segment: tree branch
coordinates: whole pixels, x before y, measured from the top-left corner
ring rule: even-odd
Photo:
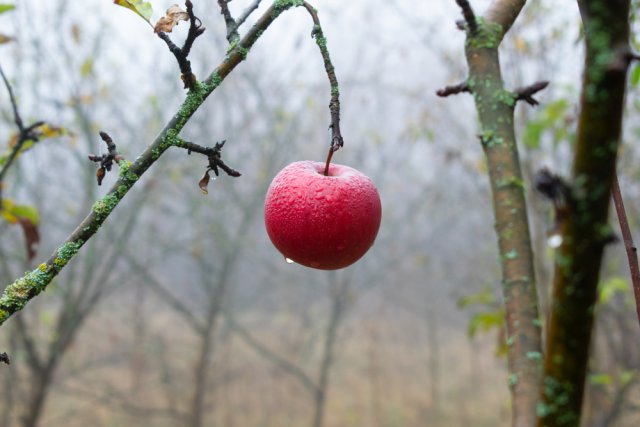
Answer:
[[[474,12],[468,0],[456,0],[456,3],[461,7],[463,16],[469,30],[472,35],[476,34],[478,29],[478,25],[476,17]]]
[[[531,106],[535,106],[539,105],[539,102],[533,98],[533,95],[543,90],[549,85],[549,81],[539,81],[529,86],[518,88],[515,92],[516,96],[515,100],[518,101],[522,100],[526,102]]]
[[[45,124],[42,120],[25,127],[19,111],[16,99],[11,85],[7,78],[1,65],[0,66],[0,76],[1,76],[9,95],[14,117],[14,122],[18,130],[18,137],[7,159],[0,169],[0,210],[2,205],[3,184],[5,176],[22,149],[27,140],[37,140],[39,136],[35,133],[36,129]]]
[[[485,20],[497,24],[501,27],[501,31],[500,40],[509,31],[525,5],[526,0],[494,0],[484,16]]]
[[[260,355],[275,365],[284,372],[294,377],[313,395],[317,392],[317,387],[313,380],[298,366],[272,351],[258,341],[250,334],[248,330],[238,323],[230,314],[225,312],[225,318],[229,324],[231,329],[250,347]]]
[[[637,253],[637,249],[634,244],[627,217],[617,175],[616,173],[613,178],[612,193],[614,203],[620,226],[628,261],[636,305],[636,312],[640,323],[640,268]]]
[[[447,86],[443,89],[438,90],[436,93],[439,97],[446,97],[462,93],[471,93],[471,90],[467,82],[463,82],[456,85]]]
[[[169,49],[174,55],[177,61],[182,74],[181,76],[185,88],[193,89],[197,80],[191,69],[191,64],[188,57],[193,44],[196,38],[203,34],[205,30],[202,26],[200,19],[195,16],[193,9],[193,5],[190,0],[186,0],[185,4],[187,9],[186,13],[188,14],[190,23],[188,33],[182,48],[180,48],[172,42],[169,36],[163,31],[159,31],[156,25],[156,31],[158,35],[167,45]]]
[[[237,29],[238,25],[232,16],[228,7],[229,0],[218,0],[218,3],[221,9],[221,13],[224,18],[227,30],[226,39],[231,43],[239,38],[239,35]]]
[[[66,240],[47,260],[6,287],[0,299],[0,325],[4,323],[10,316],[24,308],[29,301],[42,292],[88,240],[92,238],[110,214],[140,178],[169,147],[182,145],[182,141],[178,136],[183,127],[206,99],[222,82],[246,57],[249,50],[263,33],[281,13],[299,4],[294,0],[284,2],[280,1],[275,3],[267,9],[258,21],[238,43],[237,47],[228,53],[226,57],[214,71],[202,82],[197,82],[188,92],[180,108],[155,139],[133,163],[123,160],[119,161],[119,178],[106,195],[94,204],[91,211]]]
[[[261,2],[261,0],[254,0],[254,2],[246,8],[240,16],[236,21],[236,30],[244,23],[253,12],[254,11],[258,8]]]

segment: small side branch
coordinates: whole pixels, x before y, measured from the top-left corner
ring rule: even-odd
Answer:
[[[516,97],[516,101],[523,101],[527,102],[530,106],[536,106],[540,103],[532,96],[545,89],[549,85],[549,81],[540,81],[531,85],[524,87],[516,89],[515,93]]]
[[[436,94],[440,97],[447,97],[452,95],[456,95],[462,93],[471,93],[471,90],[467,82],[463,82],[456,85],[448,86],[444,88],[437,91]]]
[[[2,78],[6,88],[9,94],[12,107],[14,115],[14,121],[21,133],[24,129],[23,122],[17,106],[17,103],[13,91],[12,87],[7,78],[1,65],[0,67],[0,74]]]
[[[7,353],[5,352],[1,353],[0,354],[0,363],[3,363],[7,365],[10,365],[10,359]]]
[[[636,304],[636,312],[640,323],[640,268],[637,253],[637,249],[634,244],[627,217],[617,175],[616,173],[613,180],[612,187],[612,194],[615,207],[619,222],[626,252],[628,260],[631,278]]]
[[[213,171],[216,177],[219,176],[219,168],[228,175],[234,177],[240,177],[241,173],[225,164],[221,156],[222,149],[226,142],[224,139],[223,141],[216,143],[214,147],[204,147],[194,143],[186,141],[181,141],[178,147],[187,149],[189,155],[193,152],[207,156],[208,160],[208,165],[203,176],[199,182],[199,186],[203,194],[208,194],[208,185],[210,181],[210,172]]]
[[[193,3],[189,0],[185,0],[186,12],[171,12],[174,16],[170,18],[167,31],[171,31],[172,26],[177,24],[178,21],[183,19],[180,14],[186,13],[190,22],[189,30],[183,46],[181,48],[172,42],[164,28],[157,25],[155,29],[158,35],[167,45],[169,49],[174,55],[178,63],[181,72],[181,76],[185,88],[189,89],[193,89],[197,80],[191,69],[191,64],[188,58],[191,49],[196,38],[203,34],[205,30],[200,19],[195,16],[193,9]]]
[[[238,24],[232,16],[230,11],[228,7],[229,0],[218,0],[218,3],[221,9],[221,13],[224,18],[227,30],[226,38],[231,44],[239,38],[238,30],[237,32]]]
[[[36,141],[40,138],[36,130],[45,124],[42,120],[25,127],[18,108],[16,99],[11,85],[6,76],[2,67],[0,65],[0,75],[8,92],[14,116],[14,122],[18,130],[18,136],[15,144],[5,163],[2,166],[0,170],[0,203],[2,200],[2,192],[4,177],[21,151],[24,144],[29,140]]]
[[[467,0],[456,0],[456,2],[459,6],[461,8],[464,19],[467,25],[469,30],[472,35],[478,32],[478,25],[476,17],[474,12],[470,4]]]
[[[259,6],[261,2],[261,0],[255,0],[254,2],[245,9],[241,15],[236,21],[236,31],[248,18]]]
[[[117,163],[122,160],[122,156],[118,153],[116,145],[110,136],[105,132],[101,131],[99,134],[102,139],[106,144],[108,149],[108,153],[100,155],[88,155],[88,159],[92,161],[100,164],[100,165],[96,173],[97,182],[100,187],[107,171],[111,171],[114,162]]]
[[[245,9],[238,19],[234,19],[228,7],[228,3],[232,0],[218,0],[218,3],[221,9],[221,13],[224,18],[227,30],[226,38],[230,44],[237,43],[240,37],[239,34],[238,29],[259,6],[262,0],[256,0]]]

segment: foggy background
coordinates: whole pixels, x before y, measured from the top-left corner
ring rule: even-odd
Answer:
[[[460,14],[454,1],[317,0],[317,7],[340,86],[344,147],[334,155],[334,162],[353,166],[371,177],[378,187],[383,205],[382,225],[375,244],[364,258],[347,269],[326,273],[287,263],[271,244],[264,230],[262,204],[270,180],[289,162],[305,159],[323,162],[329,142],[329,85],[305,10],[288,10],[266,31],[248,55],[196,113],[180,136],[206,147],[225,139],[224,162],[243,173],[238,180],[225,175],[210,183],[208,197],[197,186],[207,164],[205,157],[171,148],[136,184],[95,236],[45,291],[0,329],[0,350],[9,352],[13,365],[0,367],[0,426],[131,426],[318,427],[507,426],[510,418],[508,377],[503,349],[500,275],[489,186],[471,96],[436,97],[436,89],[465,80],[464,34],[455,28]],[[141,18],[109,1],[20,0],[15,11],[0,15],[1,32],[17,39],[0,47],[0,62],[12,83],[25,123],[41,120],[69,129],[72,135],[42,142],[18,159],[6,181],[3,196],[39,209],[42,241],[35,260],[27,261],[21,228],[0,221],[0,287],[47,259],[115,181],[118,172],[112,171],[99,188],[95,181],[96,166],[86,156],[106,152],[97,131],[109,132],[125,159],[134,160],[174,114],[185,96],[175,58]],[[510,89],[549,79],[552,85],[538,96],[540,107],[517,106],[516,121],[526,182],[541,166],[568,175],[582,63],[580,23],[576,2],[529,1],[501,50],[504,80]],[[639,342],[623,247],[609,247],[593,352],[585,426],[637,426]],[[218,2],[195,0],[195,11],[207,30],[196,42],[190,57],[195,75],[204,79],[223,59],[228,46]],[[619,173],[633,228],[637,228],[640,211],[637,158],[639,90],[630,84],[625,143]],[[527,186],[542,311],[547,310],[552,251],[546,246],[546,232],[553,224],[549,206]],[[16,130],[5,87],[0,88],[1,150]],[[174,1],[153,0],[154,23]],[[170,36],[181,44],[188,26],[182,22]],[[234,0],[229,6],[236,17],[251,1]],[[249,21],[256,20],[271,2],[265,0]],[[479,13],[490,2],[473,1]]]

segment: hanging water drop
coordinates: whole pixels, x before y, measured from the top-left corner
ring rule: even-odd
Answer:
[[[285,262],[288,264],[292,264],[295,262],[292,259],[288,258],[285,257]]]

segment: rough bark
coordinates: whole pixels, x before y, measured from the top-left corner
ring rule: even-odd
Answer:
[[[518,99],[522,99],[518,94],[505,89],[501,74],[498,46],[524,6],[525,1],[503,1],[495,0],[482,19],[477,20],[465,10],[471,8],[467,2],[458,1],[465,13],[467,35],[466,54],[469,70],[468,89],[473,94],[481,128],[480,137],[487,161],[492,192],[495,223],[502,273],[502,287],[505,306],[509,373],[508,380],[512,395],[512,427],[529,427],[535,424],[541,357],[541,334],[535,278],[535,271],[522,174],[514,129],[514,108]],[[469,14],[475,22],[470,21]]]
[[[629,61],[629,0],[585,0],[578,2],[584,25],[586,45],[586,55],[581,98],[581,104],[572,175],[570,211],[562,226],[563,243],[556,255],[553,298],[547,336],[543,380],[538,425],[547,427],[564,426],[579,426],[592,331],[600,268],[604,247],[613,237],[607,221],[617,153],[620,140],[627,70]]]

